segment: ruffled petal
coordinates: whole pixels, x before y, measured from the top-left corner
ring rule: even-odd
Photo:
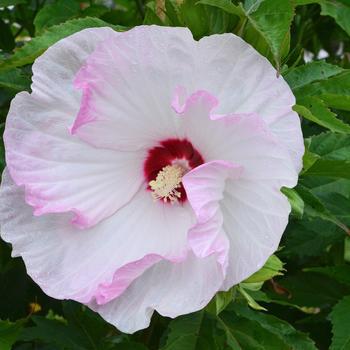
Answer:
[[[166,261],[162,261],[156,264],[131,284],[129,288],[118,298],[103,305],[98,305],[95,303],[88,304],[91,308],[101,314],[102,317],[122,331],[126,333],[132,333],[138,330],[148,327],[152,314],[155,309],[161,315],[174,318],[180,315],[197,311],[203,308],[208,303],[218,290],[222,283],[223,277],[221,267],[214,255],[204,258],[197,258],[191,253],[185,261],[178,263],[171,263]]]
[[[82,105],[75,121],[70,131],[86,141],[98,147],[121,150],[134,150],[152,147],[158,140],[177,137],[177,119],[170,105],[171,98],[176,85],[186,80],[190,74],[193,66],[192,47],[195,43],[189,30],[185,28],[171,28],[152,26],[140,26],[132,29],[118,36],[113,37],[101,44],[98,48],[88,59],[86,63],[76,76],[75,86],[83,91]]]
[[[299,117],[292,109],[295,99],[288,85],[267,60],[240,38],[232,34],[215,35],[203,38],[198,42],[193,39],[190,32],[184,28],[168,28],[153,26],[140,26],[111,39],[100,46],[90,58],[77,76],[76,86],[84,91],[83,103],[71,131],[88,142],[99,147],[123,149],[137,149],[141,147],[150,147],[155,140],[173,137],[177,133],[178,123],[169,109],[169,103],[177,86],[184,86],[188,92],[203,90],[215,95],[220,102],[216,113],[243,115],[259,114],[274,134],[289,152],[297,172],[301,169],[304,149]],[[110,130],[122,130],[117,139]],[[290,133],[286,133],[281,130],[282,123],[284,130],[294,130]],[[104,138],[93,136],[100,133],[105,134]]]
[[[25,203],[23,189],[15,185],[6,170],[3,176],[0,194],[0,218],[2,238],[13,245],[13,255],[22,256],[29,274],[48,295],[60,299],[73,299],[85,303],[95,298],[99,304],[105,303],[121,294],[134,279],[156,262],[162,259],[176,262],[185,259],[188,250],[187,233],[194,222],[192,211],[187,205],[170,206],[160,202],[154,202],[149,192],[142,188],[130,203],[122,208],[114,215],[90,229],[82,230],[76,228],[69,223],[70,214],[48,214],[33,218],[31,207]]]
[[[200,151],[206,162],[222,160],[238,164],[244,168],[246,178],[265,180],[276,180],[281,186],[294,187],[297,181],[297,172],[287,150],[270,130],[262,118],[256,114],[230,114],[224,115],[216,114],[216,107],[219,103],[217,99],[208,92],[203,90],[197,91],[185,98],[182,105],[177,102],[179,93],[183,93],[182,89],[178,89],[173,100],[173,107],[179,114],[184,137],[190,140],[196,149]]]
[[[222,115],[214,114],[213,110],[217,104],[208,92],[199,91],[191,95],[176,107],[182,121],[185,134],[202,153],[208,162],[196,168],[184,176],[183,182],[190,203],[196,213],[197,223],[190,231],[189,237],[195,253],[199,255],[204,252],[216,249],[221,252],[221,261],[228,258],[227,277],[222,289],[227,289],[240,282],[258,270],[277,247],[288,221],[290,206],[287,199],[280,191],[282,186],[293,187],[297,184],[297,172],[289,154],[285,148],[268,128],[263,120],[257,114],[243,115]],[[218,245],[215,240],[222,236],[221,241],[228,240],[225,245]],[[232,168],[234,163],[241,167]],[[219,161],[214,159],[224,159]]]
[[[199,42],[199,48],[197,53],[198,69],[193,73],[195,80],[195,86],[191,86],[194,91],[202,89],[209,91],[217,97],[220,102],[216,113],[223,114],[233,113],[238,114],[259,114],[277,138],[289,151],[295,167],[298,172],[302,169],[302,158],[304,151],[303,140],[299,116],[291,110],[295,102],[295,98],[290,88],[281,75],[280,76],[267,59],[239,37],[232,34],[227,33],[202,38]],[[284,133],[283,130],[290,129],[291,133]]]
[[[189,242],[192,249],[197,256],[204,257],[214,254],[218,254],[218,261],[221,263],[224,273],[226,273],[227,261],[227,254],[229,247],[229,243],[223,229],[223,217],[220,208],[220,202],[223,198],[223,192],[225,188],[225,184],[228,179],[236,179],[240,177],[243,169],[238,165],[223,161],[213,161],[197,167],[185,175],[183,179],[183,184],[187,194],[187,197],[196,215],[196,223],[189,232]]]
[[[229,255],[229,263],[225,282],[221,288],[225,290],[240,282],[251,275],[262,267],[270,255],[276,251],[282,235],[287,225],[290,211],[290,205],[287,199],[280,191],[278,184],[273,181],[257,181],[245,179],[243,174],[239,180],[227,182],[225,189],[224,199],[220,202],[224,221],[223,228],[228,237],[230,246]]]
[[[68,130],[79,107],[79,93],[73,91],[72,82],[74,74],[97,43],[110,36],[112,31],[105,29],[96,29],[83,31],[61,41],[52,47],[36,61],[33,67],[34,75],[31,95],[25,92],[19,93],[12,102],[6,124],[4,137],[7,165],[12,177],[17,184],[25,186],[27,203],[33,206],[35,215],[41,215],[45,213],[74,212],[73,223],[82,228],[89,227],[112,214],[131,199],[144,181],[142,163],[146,153],[119,153],[95,148],[70,135]]]

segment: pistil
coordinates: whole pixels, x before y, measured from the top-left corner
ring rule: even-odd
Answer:
[[[176,164],[168,165],[162,168],[162,169],[157,175],[156,179],[149,182],[149,185],[152,191],[152,195],[155,200],[161,199],[165,202],[175,203],[181,198],[181,193],[178,189],[182,186],[181,185],[182,178],[186,171],[183,166]]]

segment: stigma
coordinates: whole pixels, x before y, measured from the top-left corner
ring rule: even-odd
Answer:
[[[178,164],[174,164],[172,165],[168,165],[162,168],[157,175],[156,179],[149,182],[150,189],[152,190],[152,195],[155,200],[162,200],[165,202],[176,203],[181,197],[181,193],[179,190],[181,186],[182,177],[186,172],[185,168]]]

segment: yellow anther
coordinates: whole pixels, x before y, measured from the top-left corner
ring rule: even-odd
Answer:
[[[169,201],[172,203],[177,202],[181,195],[182,194],[178,190],[181,186],[182,177],[185,173],[185,169],[181,166],[177,164],[173,164],[164,167],[158,174],[155,180],[149,182],[150,187],[153,192],[152,195],[155,200],[161,199],[165,202]]]

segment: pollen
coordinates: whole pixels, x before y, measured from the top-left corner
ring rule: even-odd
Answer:
[[[176,203],[181,196],[181,192],[178,190],[181,186],[182,177],[185,173],[185,169],[181,166],[177,164],[172,165],[168,165],[162,168],[162,170],[158,174],[155,180],[150,181],[149,185],[152,191],[152,195],[155,200],[161,199],[165,202]]]

